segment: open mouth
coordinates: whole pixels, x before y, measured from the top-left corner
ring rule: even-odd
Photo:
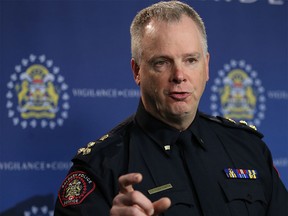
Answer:
[[[190,96],[190,93],[188,92],[170,92],[169,95],[172,99],[179,101],[183,101],[184,100]]]

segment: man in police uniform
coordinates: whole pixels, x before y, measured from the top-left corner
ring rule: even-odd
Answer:
[[[249,216],[288,216],[288,202],[287,191],[273,167],[271,154],[261,139],[263,135],[247,125],[233,122],[222,118],[208,116],[198,111],[198,105],[206,83],[209,78],[209,57],[205,27],[199,15],[189,6],[180,2],[159,2],[139,12],[131,24],[132,56],[131,64],[135,80],[141,91],[141,99],[136,113],[97,141],[88,143],[87,147],[81,149],[73,160],[74,164],[59,190],[55,211],[55,215],[114,215],[155,215],[162,214],[166,216],[186,215],[197,216]]]

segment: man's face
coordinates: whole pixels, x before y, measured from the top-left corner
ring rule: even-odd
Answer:
[[[209,77],[209,71],[208,67],[209,59],[209,55],[204,53],[201,41],[201,35],[195,23],[191,19],[186,16],[182,16],[180,22],[160,22],[152,21],[146,26],[142,42],[142,53],[140,63],[138,67],[132,58],[132,64],[135,81],[140,87],[144,106],[147,111],[157,118],[173,126],[173,122],[182,121],[183,119],[193,121],[199,102],[201,96],[204,90],[206,82]]]

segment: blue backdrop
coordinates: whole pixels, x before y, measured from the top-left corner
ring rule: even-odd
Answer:
[[[54,203],[58,189],[70,166],[70,160],[81,146],[85,146],[90,141],[100,137],[119,122],[134,112],[139,100],[139,90],[133,81],[130,65],[130,43],[129,26],[136,12],[156,1],[141,0],[75,1],[64,0],[58,1],[16,1],[0,0],[0,185],[0,215],[52,215]],[[284,0],[187,0],[202,16],[206,24],[208,36],[209,51],[211,55],[210,68],[210,79],[199,108],[209,114],[226,116],[236,120],[244,120],[254,125],[265,135],[264,139],[270,148],[274,158],[274,162],[287,188],[288,185],[288,21],[288,2]]]

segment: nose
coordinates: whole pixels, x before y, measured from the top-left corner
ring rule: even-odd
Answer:
[[[171,73],[171,78],[170,82],[177,83],[175,84],[180,84],[181,82],[185,82],[186,80],[185,73],[182,67],[180,66],[174,65],[174,66]]]

